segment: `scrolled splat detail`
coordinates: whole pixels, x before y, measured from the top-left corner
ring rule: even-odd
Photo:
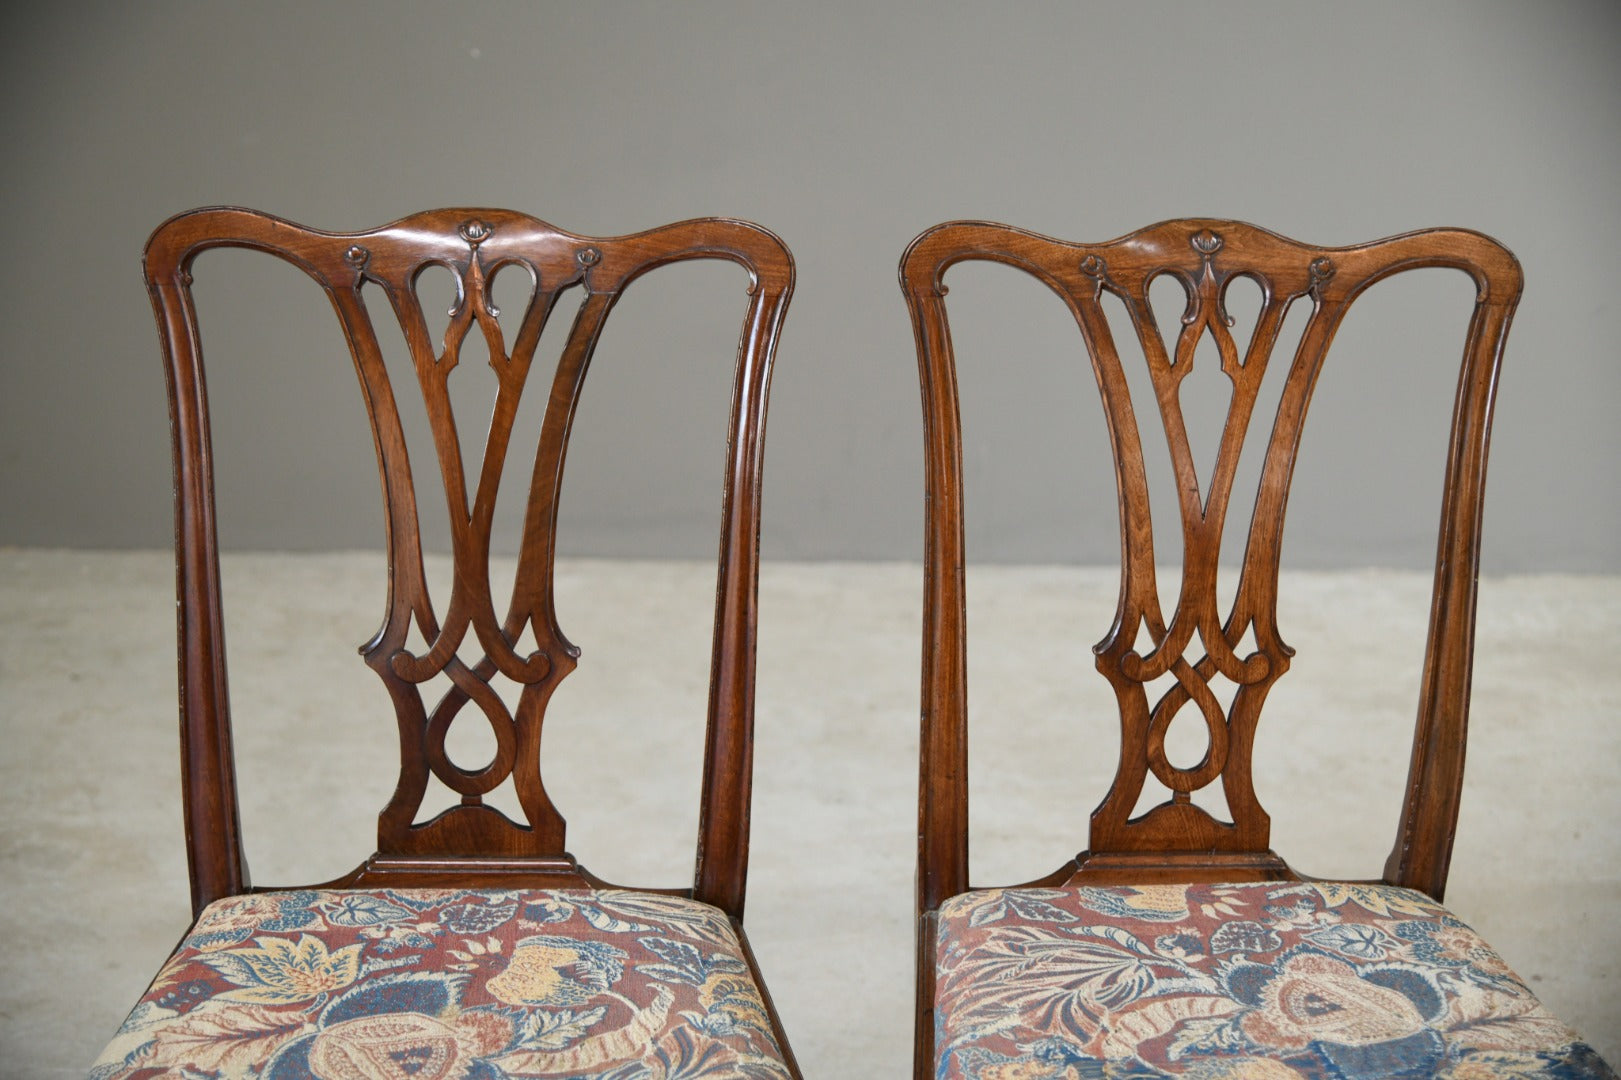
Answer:
[[[1102,258],[1094,254],[1089,254],[1080,261],[1079,268],[1081,273],[1093,281],[1093,300],[1100,298],[1103,290],[1108,282],[1108,269],[1106,261]]]
[[[1229,738],[1226,715],[1207,682],[1192,665],[1179,658],[1170,668],[1177,681],[1175,688],[1164,695],[1152,710],[1147,746],[1148,763],[1155,776],[1172,792],[1174,801],[1186,803],[1190,794],[1208,785],[1220,775],[1228,762]],[[1201,761],[1191,768],[1178,767],[1169,762],[1165,749],[1165,741],[1172,723],[1188,699],[1195,703],[1205,724],[1209,742],[1207,751]]]

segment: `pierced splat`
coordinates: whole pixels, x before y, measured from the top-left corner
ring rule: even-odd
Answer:
[[[145,268],[163,335],[175,405],[185,746],[195,902],[240,891],[246,882],[235,818],[201,355],[190,291],[190,266],[197,253],[221,245],[259,249],[298,265],[326,291],[346,335],[373,430],[382,485],[390,566],[387,610],[381,627],[361,651],[394,703],[401,751],[399,781],[379,819],[378,852],[343,883],[485,878],[550,872],[582,884],[588,881],[565,850],[565,821],[548,796],[539,768],[546,703],[579,656],[557,623],[552,594],[557,515],[568,435],[595,344],[619,295],[637,276],[663,264],[693,258],[727,258],[750,272],[724,479],[722,546],[698,872],[693,893],[729,910],[740,909],[746,853],[761,440],[771,356],[792,283],[792,263],[778,239],[747,223],[705,218],[616,239],[574,236],[508,210],[445,210],[418,215],[366,234],[324,234],[246,210],[216,209],[184,214],[161,227],[149,243]],[[430,597],[423,566],[417,490],[396,394],[421,393],[449,518],[454,570],[447,597]],[[464,453],[449,385],[476,331],[496,379],[482,453]],[[508,467],[531,469],[516,573],[509,595],[496,595],[490,576],[491,531],[501,478]],[[450,759],[445,739],[457,719],[487,723],[495,748],[488,762],[468,769]],[[414,391],[390,381],[374,320],[387,317],[398,322],[416,381]],[[542,333],[565,296],[579,299],[551,378],[533,370]],[[428,270],[449,272],[456,293],[441,335],[431,332],[418,284]],[[548,394],[537,444],[516,442],[513,423],[524,394]],[[527,297],[504,313],[493,300],[492,283],[514,272],[528,277]],[[432,778],[459,796],[460,803],[427,821],[416,820]],[[523,817],[514,822],[484,799],[509,783]],[[496,689],[502,679],[520,687],[512,708]],[[228,824],[217,821],[219,807],[230,807]],[[423,692],[449,683],[435,701]]]
[[[1227,250],[1226,227],[1205,226],[1168,235],[1139,234],[1129,256],[1090,252],[1079,261],[1094,287],[1075,307],[1097,373],[1117,459],[1125,572],[1116,629],[1096,648],[1098,667],[1116,689],[1124,732],[1115,786],[1093,816],[1093,853],[1162,845],[1171,849],[1266,851],[1268,822],[1251,785],[1249,758],[1260,704],[1271,685],[1287,670],[1290,651],[1275,627],[1276,559],[1282,514],[1252,518],[1237,597],[1228,611],[1219,610],[1217,571],[1237,468],[1281,326],[1292,303],[1311,296],[1332,265],[1300,251],[1254,265],[1256,236],[1245,237],[1252,258]],[[1099,302],[1105,290],[1121,300],[1144,356],[1175,480],[1183,556],[1179,595],[1168,617],[1161,607],[1140,430],[1111,330]],[[1202,338],[1210,339],[1232,392],[1214,463],[1202,488],[1183,413],[1182,383],[1192,374]],[[1168,761],[1163,745],[1172,722],[1187,713],[1203,722],[1210,744],[1202,760],[1188,768]],[[1226,310],[1227,289],[1240,274],[1258,285],[1262,302],[1250,340],[1242,353],[1230,330],[1234,321]],[[1166,277],[1179,283],[1186,300],[1175,342],[1163,340],[1150,299],[1150,285]],[[1268,456],[1261,490],[1278,485],[1271,471],[1293,458],[1300,425],[1275,424],[1272,437],[1287,453]],[[1192,803],[1191,795],[1220,778],[1232,821],[1221,821]],[[1130,818],[1149,772],[1171,792],[1171,799],[1136,819]],[[1323,310],[1319,305],[1308,322],[1291,373],[1313,363],[1308,348]],[[1225,710],[1210,683],[1217,673],[1238,687]],[[1176,683],[1151,703],[1145,685],[1169,673]],[[1237,645],[1248,636],[1256,647],[1240,655]]]
[[[1477,304],[1466,339],[1447,478],[1430,638],[1407,801],[1387,878],[1438,894],[1444,879],[1461,778],[1481,495],[1492,385],[1521,280],[1517,262],[1493,240],[1460,230],[1433,230],[1352,248],[1314,248],[1235,221],[1191,219],[1163,223],[1102,245],[1070,244],[992,223],[952,222],[920,235],[902,260],[901,275],[916,333],[924,405],[928,493],[919,902],[922,913],[968,888],[965,651],[960,422],[942,275],[956,262],[975,258],[1016,266],[1043,281],[1071,310],[1087,348],[1113,446],[1122,550],[1121,592],[1114,624],[1093,651],[1118,700],[1122,738],[1114,785],[1091,816],[1089,849],[1042,882],[1179,880],[1293,876],[1269,847],[1269,817],[1256,799],[1250,767],[1260,711],[1271,687],[1288,669],[1292,652],[1275,624],[1279,561],[1287,495],[1309,401],[1333,336],[1357,295],[1382,278],[1409,268],[1439,266],[1463,270],[1477,283]],[[1183,413],[1182,391],[1207,341],[1232,392],[1215,457],[1202,484]],[[1175,549],[1155,541],[1143,447],[1157,429],[1169,451],[1183,558],[1176,602],[1162,606],[1154,558]],[[1145,363],[1153,401],[1134,401],[1104,304],[1120,303]],[[1249,430],[1268,424],[1252,514],[1229,521],[1235,477]],[[1204,726],[1209,744],[1201,760],[1178,766],[1165,754],[1166,735],[1177,720]],[[1223,536],[1230,524],[1246,540],[1233,601],[1223,609],[1216,586]],[[1248,342],[1235,341],[1226,299],[1236,281],[1253,282],[1261,299]],[[1172,334],[1162,336],[1149,289],[1174,280],[1185,302]],[[1292,355],[1274,356],[1288,311],[1297,302],[1311,309]],[[1268,369],[1284,363],[1275,416],[1256,415]],[[1231,820],[1219,818],[1193,802],[1195,793],[1219,781]],[[1133,817],[1150,774],[1170,792],[1170,798]],[[1211,683],[1219,677],[1237,687],[1225,708]]]
[[[358,266],[354,290],[334,299],[349,325],[366,327],[352,342],[375,428],[397,431],[400,425],[359,286],[369,281],[382,287],[401,326],[427,412],[448,511],[455,567],[443,621],[438,618],[422,570],[414,490],[385,482],[389,524],[408,523],[391,566],[390,610],[382,630],[362,651],[395,700],[405,753],[400,782],[380,821],[380,854],[451,854],[497,846],[514,825],[481,799],[512,778],[534,847],[554,854],[562,852],[563,822],[535,771],[515,769],[520,761],[536,760],[546,697],[573,666],[575,655],[545,602],[550,592],[550,542],[524,546],[522,561],[543,564],[505,602],[505,618],[498,616],[489,575],[489,547],[495,500],[511,442],[513,421],[530,373],[537,341],[563,290],[581,281],[575,266],[543,267],[522,256],[483,253],[496,227],[472,215],[455,229],[464,246],[457,256],[402,263],[394,274],[380,273],[369,260]],[[474,325],[484,339],[497,387],[482,460],[464,461],[449,384]],[[482,768],[467,770],[451,761],[444,747],[450,724],[471,706],[487,722],[495,743],[495,753]],[[432,340],[416,284],[423,271],[436,264],[451,272],[457,292],[441,342]],[[533,286],[527,304],[507,317],[520,323],[510,353],[490,287],[496,272],[513,264],[525,270]],[[430,774],[461,797],[462,804],[425,823],[415,823]],[[378,438],[385,476],[411,476],[401,439]],[[559,454],[558,419],[548,414],[535,461],[543,467],[547,448]],[[509,710],[490,680],[501,676],[523,686],[516,710]],[[428,709],[419,688],[442,673],[452,686]],[[536,472],[554,486],[535,485],[529,498],[555,502],[556,468]],[[572,334],[558,370],[581,366],[582,348]],[[523,655],[513,646],[528,630],[538,647]],[[417,651],[410,646],[412,625],[426,645]]]

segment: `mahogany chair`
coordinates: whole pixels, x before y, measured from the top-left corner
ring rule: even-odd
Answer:
[[[1489,947],[1440,905],[1459,807],[1472,656],[1482,499],[1492,403],[1507,331],[1523,282],[1515,257],[1485,235],[1453,229],[1418,232],[1352,248],[1311,247],[1237,221],[1168,221],[1104,244],[1068,243],[998,224],[954,221],[923,232],[904,254],[899,275],[915,328],[925,422],[927,509],[919,831],[916,1077],[987,1079],[1182,1075],[1205,1077],[1611,1075],[1597,1056],[1539,1004]],[[1359,295],[1388,276],[1417,267],[1452,267],[1472,277],[1478,295],[1466,334],[1451,429],[1431,615],[1411,763],[1395,846],[1377,882],[1323,882],[1303,878],[1270,849],[1269,820],[1252,787],[1252,751],[1263,700],[1291,663],[1275,614],[1284,509],[1309,402],[1334,334]],[[974,889],[969,878],[963,487],[957,373],[941,277],[964,259],[1014,266],[1044,283],[1071,311],[1089,354],[1114,455],[1123,566],[1117,616],[1093,652],[1117,699],[1122,743],[1113,785],[1091,816],[1088,848],[1054,872],[1020,887]],[[1212,338],[1232,393],[1214,467],[1196,471],[1182,411],[1180,391],[1204,336]],[[1183,553],[1181,586],[1173,611],[1162,610],[1156,583],[1156,550],[1142,439],[1167,432]],[[1215,577],[1239,458],[1251,420],[1270,425],[1252,516],[1232,607],[1221,611]],[[1262,302],[1250,342],[1235,341],[1224,300],[1238,277],[1258,285]],[[1106,307],[1140,345],[1154,399],[1133,401]],[[1166,759],[1166,731],[1180,714],[1209,732],[1203,760],[1184,768]],[[1177,283],[1186,303],[1174,342],[1161,335],[1148,289],[1160,277]],[[1272,359],[1286,312],[1298,301],[1310,312],[1292,358]],[[1276,418],[1253,415],[1263,377],[1270,363],[1286,363]],[[1231,821],[1195,804],[1192,794],[1219,781]],[[1166,789],[1166,800],[1136,815],[1149,773]],[[1170,686],[1153,698],[1148,685],[1166,675]]]
[[[772,360],[795,276],[790,253],[774,234],[746,222],[703,218],[617,238],[578,237],[509,210],[451,209],[422,213],[367,233],[327,234],[241,208],[182,213],[152,234],[143,261],[167,362],[174,439],[184,806],[195,923],[92,1071],[97,1078],[172,1075],[489,1078],[504,1076],[795,1077],[799,1074],[742,930],[749,831],[762,440]],[[385,624],[361,651],[392,701],[401,749],[397,788],[379,816],[377,850],[343,878],[301,889],[251,887],[242,849],[232,753],[204,366],[190,283],[195,256],[219,246],[254,249],[293,263],[325,291],[346,337],[372,427],[384,497],[389,584]],[[587,872],[565,848],[565,824],[539,773],[546,703],[580,655],[557,624],[552,571],[564,454],[582,383],[605,320],[631,282],[660,266],[690,259],[725,259],[747,270],[747,305],[736,363],[725,462],[717,596],[696,866],[691,886],[658,890],[617,890]],[[455,576],[437,605],[425,585],[416,488],[396,395],[422,393],[450,515]],[[481,462],[462,460],[447,383],[470,332],[485,340],[499,386]],[[532,474],[512,595],[494,596],[488,567],[496,490],[510,450]],[[459,714],[488,724],[498,746],[488,766],[465,769],[446,753],[447,730]],[[434,265],[455,275],[458,295],[442,340],[430,339],[417,278]],[[554,373],[530,375],[541,333],[567,294],[577,306]],[[404,333],[416,386],[391,385],[375,321],[393,318]],[[537,449],[514,444],[513,419],[525,390],[546,403]],[[516,266],[531,285],[524,307],[500,312],[490,298],[495,273]],[[418,818],[431,779],[460,796],[459,804],[424,821]],[[484,797],[510,781],[524,819],[512,821]],[[434,702],[423,687],[442,672],[451,687]],[[517,684],[517,705],[509,709],[494,684]]]

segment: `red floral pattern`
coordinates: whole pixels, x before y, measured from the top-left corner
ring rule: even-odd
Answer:
[[[690,900],[633,891],[288,891],[231,898],[207,908],[90,1072],[93,1080],[141,1080],[158,1076],[258,1080],[499,1080],[506,1077],[600,1077],[615,1080],[781,1080],[789,1075],[737,937],[722,911]]]
[[[1329,883],[1252,883],[1248,884],[977,891],[947,900],[940,911],[935,1009],[938,1080],[1081,1080],[1093,1077],[1420,1078],[1616,1077],[1596,1053],[1544,1008],[1482,939],[1438,904],[1417,892],[1384,886]]]

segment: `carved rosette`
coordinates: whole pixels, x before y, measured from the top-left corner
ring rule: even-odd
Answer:
[[[1093,300],[1100,299],[1105,286],[1109,284],[1107,264],[1103,258],[1095,254],[1088,254],[1080,261],[1079,268],[1081,273],[1093,281]]]
[[[1320,256],[1312,261],[1308,268],[1311,293],[1320,295],[1321,288],[1336,274],[1337,269],[1333,261],[1328,256]]]

